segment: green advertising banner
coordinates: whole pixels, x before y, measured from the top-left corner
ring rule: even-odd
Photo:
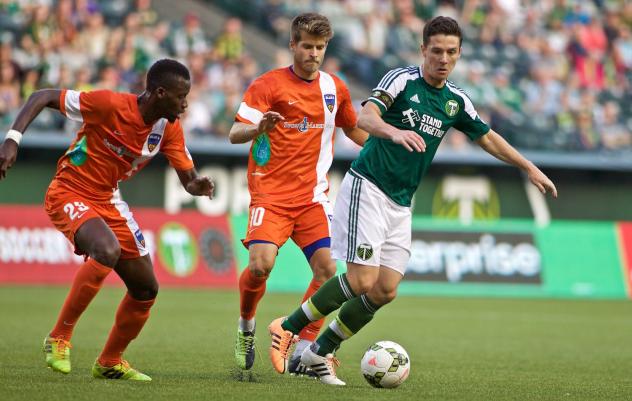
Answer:
[[[415,250],[415,237],[424,232],[427,237],[440,236],[442,248],[451,250],[452,254],[445,251],[442,256],[446,265],[450,258],[457,261],[466,260],[472,276],[480,276],[476,279],[452,281],[446,280],[409,280],[409,272],[400,286],[400,293],[409,294],[541,297],[575,297],[626,298],[626,292],[615,224],[611,222],[563,222],[555,221],[541,228],[526,220],[508,220],[486,223],[476,223],[466,226],[454,222],[422,218],[415,218],[413,222],[413,255]],[[445,232],[455,233],[450,241],[445,240]],[[490,275],[485,273],[494,269],[502,274]],[[459,255],[458,248],[464,249]],[[523,274],[525,270],[530,274]]]
[[[454,221],[416,217],[413,221],[413,242],[411,264],[399,290],[399,294],[416,295],[442,295],[457,296],[626,298],[626,292],[615,224],[602,222],[554,222],[541,229],[528,220],[513,220],[471,224],[466,226]],[[288,291],[303,292],[311,279],[311,272],[302,252],[290,239],[280,250],[275,267],[267,284],[270,291]],[[241,215],[231,218],[232,230],[236,245],[245,234],[248,216]],[[240,271],[248,264],[248,252],[243,246],[236,246],[236,258]],[[436,257],[434,261],[421,260],[414,254],[421,249]],[[444,273],[456,265],[459,273]],[[339,264],[339,272],[344,271],[344,265]]]

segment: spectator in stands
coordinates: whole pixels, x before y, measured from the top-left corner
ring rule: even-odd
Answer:
[[[210,45],[202,28],[198,16],[192,13],[188,13],[184,18],[184,22],[183,27],[176,29],[173,34],[173,43],[175,55],[182,58],[191,52],[198,53],[207,53],[210,49]]]
[[[224,29],[215,42],[214,50],[221,59],[229,61],[239,61],[243,55],[243,50],[244,46],[242,36],[242,22],[237,18],[228,18],[224,25]]]
[[[598,125],[600,133],[600,140],[606,150],[626,149],[630,149],[632,142],[632,134],[628,128],[620,121],[620,109],[619,104],[613,101],[608,101],[603,106],[602,114]]]
[[[435,15],[452,15],[469,31],[463,46],[463,65],[474,59],[486,66],[479,80],[492,87],[496,98],[487,105],[491,125],[511,123],[512,128],[500,130],[519,141],[527,131],[534,141],[515,144],[543,149],[597,149],[624,146],[625,141],[606,139],[599,124],[607,119],[596,114],[588,118],[580,101],[582,88],[589,88],[604,105],[603,115],[617,114],[619,121],[632,114],[632,2],[548,0],[543,2],[510,0],[362,0],[358,1],[340,0],[245,0],[240,3],[249,10],[253,22],[264,20],[262,27],[276,37],[280,47],[269,66],[249,56],[243,42],[242,21],[228,17],[222,33],[211,43],[197,14],[188,13],[179,25],[159,17],[149,0],[136,0],[125,3],[124,9],[113,9],[114,2],[103,0],[11,1],[11,7],[0,6],[3,33],[0,37],[0,66],[8,59],[14,67],[20,102],[35,89],[45,86],[59,86],[73,79],[85,87],[114,86],[134,88],[135,76],[142,75],[151,61],[165,57],[177,57],[190,63],[201,102],[205,100],[214,119],[207,133],[222,131],[221,114],[232,91],[242,91],[261,70],[291,64],[286,48],[289,22],[297,13],[315,9],[329,16],[338,28],[337,39],[331,46],[327,62],[340,62],[330,67],[370,85],[392,64],[416,64],[423,21]],[[541,124],[531,133],[534,112]],[[467,86],[472,77],[460,80],[455,73],[456,83]],[[238,89],[227,89],[223,83],[230,80]],[[526,98],[522,107],[516,107],[520,97]],[[604,106],[609,101],[618,105],[618,112],[612,105]],[[618,122],[629,131],[626,120]],[[464,75],[477,73],[463,68]],[[491,95],[483,94],[483,104]]]
[[[2,61],[0,64],[0,121],[4,124],[6,124],[12,120],[13,114],[17,111],[20,104],[20,86],[19,81],[17,78],[17,72],[13,65],[10,61]]]

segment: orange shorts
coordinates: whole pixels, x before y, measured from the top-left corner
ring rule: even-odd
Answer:
[[[148,254],[143,235],[128,206],[120,197],[117,190],[110,203],[93,203],[75,192],[60,185],[58,181],[53,180],[46,194],[45,203],[45,209],[52,222],[58,230],[64,234],[75,247],[75,253],[81,255],[86,253],[82,250],[77,248],[74,239],[76,232],[87,220],[94,218],[102,218],[115,235],[119,242],[121,250],[121,259],[131,259],[140,257]]]
[[[251,243],[262,242],[274,243],[279,248],[290,238],[303,250],[309,260],[314,251],[321,247],[330,247],[330,222],[333,211],[329,202],[323,202],[310,205],[290,208],[271,205],[257,204],[250,204],[248,228],[246,237],[242,242],[247,248]]]

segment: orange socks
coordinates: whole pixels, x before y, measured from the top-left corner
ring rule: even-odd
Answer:
[[[151,308],[155,301],[155,299],[143,301],[136,300],[126,293],[117,311],[114,324],[106,344],[98,360],[101,366],[111,367],[121,362],[121,356],[131,341],[136,338],[149,317]]]
[[[323,317],[322,319],[312,322],[303,328],[299,334],[299,338],[313,342],[315,341],[322,326],[323,326],[325,320]],[[316,281],[313,278],[303,298],[302,302],[304,302],[309,298],[320,288],[323,283]]]
[[[245,268],[239,278],[240,304],[240,315],[242,319],[247,320],[253,319],[255,315],[257,305],[265,293],[267,276],[263,277],[258,277],[252,274],[248,268]],[[314,342],[324,322],[324,318],[307,325],[299,334],[299,338]],[[312,279],[303,299],[303,302],[316,292],[323,283],[316,281]]]
[[[258,277],[251,273],[248,267],[246,267],[240,276],[239,280],[240,302],[240,315],[243,320],[251,320],[255,315],[256,309],[259,302],[265,293],[267,276]]]
[[[71,339],[74,327],[79,318],[94,297],[100,289],[106,276],[113,270],[93,259],[90,259],[78,269],[69,292],[62,308],[56,324],[50,333],[50,337],[61,338],[68,341]]]

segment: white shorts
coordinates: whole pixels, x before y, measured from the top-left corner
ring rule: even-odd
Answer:
[[[375,185],[351,169],[344,177],[335,201],[334,214],[332,224],[331,246],[332,258],[359,264],[373,266],[386,266],[404,274],[410,257],[411,235],[411,211],[409,207],[398,205],[389,198]]]

